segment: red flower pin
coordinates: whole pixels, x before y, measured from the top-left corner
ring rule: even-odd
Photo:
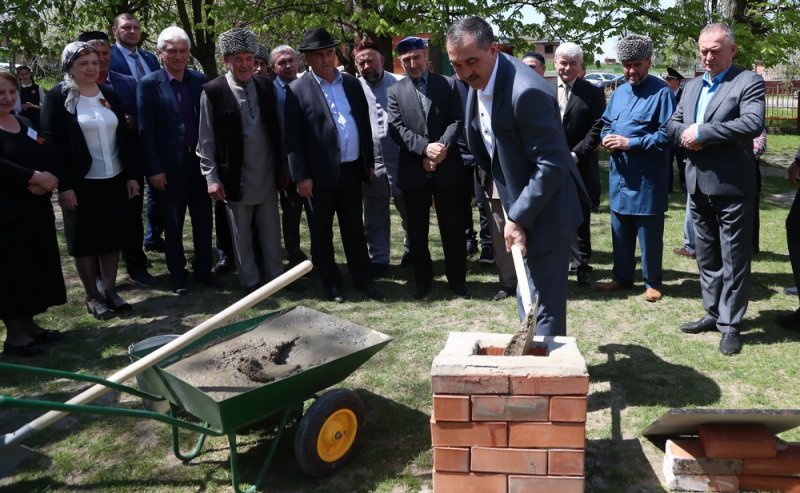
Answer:
[[[112,109],[111,105],[109,104],[107,100],[103,98],[99,98],[100,103],[106,108],[110,110]]]

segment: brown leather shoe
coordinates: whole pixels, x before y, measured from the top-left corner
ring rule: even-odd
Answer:
[[[673,253],[679,256],[681,256],[692,259],[696,258],[695,252],[691,252],[684,247],[680,247],[682,248],[677,248],[673,249]]]
[[[646,301],[651,302],[656,302],[662,299],[663,295],[661,291],[657,289],[653,288],[647,288],[645,292],[645,297]]]
[[[608,283],[597,283],[597,291],[608,292],[615,292],[623,290],[631,289],[631,286],[620,283],[614,280]]]

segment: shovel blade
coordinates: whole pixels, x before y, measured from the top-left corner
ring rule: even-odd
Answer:
[[[19,464],[33,454],[32,450],[20,444],[12,444],[8,445],[0,445],[0,478],[4,478],[9,475],[12,474]]]

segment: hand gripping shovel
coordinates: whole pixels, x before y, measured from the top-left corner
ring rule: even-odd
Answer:
[[[114,383],[121,383],[162,361],[223,324],[234,316],[260,302],[301,277],[313,268],[311,261],[304,261],[296,266],[192,329],[164,346],[113,374],[107,380]],[[57,422],[69,413],[63,411],[50,411],[13,432],[5,434],[3,443],[0,443],[0,479],[16,468],[16,466],[30,454],[30,450],[20,444],[23,439]],[[96,384],[68,401],[67,404],[84,404],[94,401],[112,389],[103,385]]]
[[[504,351],[504,356],[519,356],[526,355],[529,351],[531,347],[536,328],[536,317],[538,310],[538,296],[533,304],[526,269],[521,249],[519,245],[513,244],[511,250],[517,280],[517,284],[525,315],[521,323],[520,328],[515,334],[509,344]],[[504,216],[507,222],[509,220],[505,209],[503,209]]]

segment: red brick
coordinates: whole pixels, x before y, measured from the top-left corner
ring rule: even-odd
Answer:
[[[506,423],[488,422],[475,423],[471,422],[466,423],[454,422],[437,422],[431,418],[431,435],[433,447],[448,446],[494,446],[503,447],[508,446],[508,432]]]
[[[482,355],[495,356],[502,356],[504,353],[505,347],[486,346],[481,348],[478,354]]]
[[[548,474],[554,476],[584,476],[584,450],[566,450],[550,449],[548,452]]]
[[[480,394],[509,394],[509,377],[506,375],[463,375],[459,376],[432,376],[431,382],[433,394],[457,394],[461,395]]]
[[[434,471],[457,472],[470,472],[470,448],[440,447],[435,447],[433,457]]]
[[[665,447],[664,466],[665,475],[668,470],[676,475],[701,475],[736,476],[742,472],[742,459],[710,458],[706,457],[699,439],[677,439],[673,440],[667,440]]]
[[[506,475],[444,472],[439,472],[433,471],[433,491],[436,493],[507,493],[508,480]]]
[[[706,457],[715,458],[770,458],[775,457],[777,450],[777,442],[775,437],[766,426],[751,424],[702,424],[699,428],[699,435]]]
[[[536,396],[471,396],[472,408],[471,417],[473,421],[548,421],[548,397]]]
[[[739,486],[741,491],[764,491],[786,493],[800,493],[800,478],[795,477],[761,476],[745,475],[739,476]]]
[[[510,393],[517,395],[588,395],[588,376],[553,377],[533,376],[512,376],[510,379]]]
[[[554,396],[550,398],[549,420],[556,422],[585,422],[587,410],[587,397],[576,397]]]
[[[584,423],[508,423],[508,446],[515,447],[585,449],[585,430]]]
[[[471,471],[476,472],[509,473],[516,474],[539,475],[547,475],[547,451],[534,449],[491,448],[481,447],[472,447],[471,452],[470,467]]]
[[[743,462],[742,474],[749,475],[780,476],[800,475],[800,444],[796,443],[791,443],[785,450],[778,450],[777,454],[774,458],[764,459],[745,459]]]
[[[511,476],[508,477],[508,493],[584,493],[584,478],[560,477]]]
[[[452,421],[465,422],[470,421],[470,396],[442,395],[433,395],[433,418],[437,421]]]

